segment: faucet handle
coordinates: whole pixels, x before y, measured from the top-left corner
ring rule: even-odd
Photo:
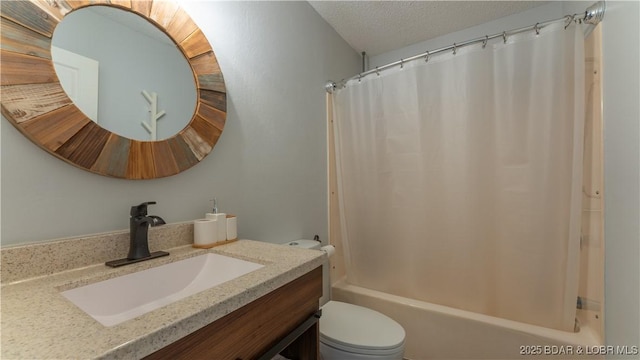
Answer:
[[[131,208],[130,214],[132,217],[143,216],[147,216],[147,206],[150,205],[156,204],[156,202],[154,201],[149,201],[151,202],[146,202],[139,204],[141,205],[133,206]]]

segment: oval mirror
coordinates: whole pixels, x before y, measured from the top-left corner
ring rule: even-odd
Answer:
[[[69,13],[56,28],[53,35],[51,52],[56,73],[66,93],[84,114],[105,129],[128,138],[146,141],[152,141],[170,138],[187,126],[194,112],[196,104],[196,87],[190,66],[182,53],[162,31],[135,13],[108,6],[91,6]]]
[[[25,0],[4,2],[1,8],[0,78],[2,89],[2,114],[29,139],[53,155],[83,169],[103,175],[129,179],[148,179],[174,175],[191,167],[203,159],[214,147],[223,129],[226,118],[226,91],[222,75],[215,56],[203,33],[180,6],[174,2],[161,0],[119,1],[107,4],[108,0],[78,1],[58,0],[50,1]],[[96,5],[111,6],[143,18],[167,35],[189,64],[191,80],[195,82],[196,101],[195,110],[187,110],[188,123],[180,126],[177,133],[159,141],[143,141],[105,129],[94,122],[71,100],[62,87],[51,59],[51,39],[58,24],[67,16],[82,8]],[[137,95],[143,100],[142,107],[149,111],[149,103],[143,95]],[[157,92],[157,97],[162,103],[163,94]],[[150,95],[156,91],[151,89],[143,89]],[[163,110],[159,104],[156,114]],[[162,116],[157,123],[162,124]],[[118,54],[124,57],[130,54]]]

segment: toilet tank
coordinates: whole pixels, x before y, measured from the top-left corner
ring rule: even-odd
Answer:
[[[320,308],[330,300],[330,284],[329,273],[330,265],[328,256],[326,255],[322,266],[323,268],[322,270],[323,294],[319,301]],[[299,239],[282,244],[285,246],[291,246],[321,251],[321,242],[314,240],[303,239]]]

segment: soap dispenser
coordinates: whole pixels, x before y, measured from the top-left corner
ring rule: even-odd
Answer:
[[[217,199],[215,196],[212,200],[213,204],[212,212],[205,214],[207,219],[215,219],[218,225],[217,228],[218,232],[217,233],[217,237],[216,241],[220,242],[221,241],[226,241],[227,237],[226,214],[218,212]]]
[[[213,201],[213,207],[212,212],[213,214],[217,214],[218,213],[217,204],[217,198],[215,197],[210,201]]]

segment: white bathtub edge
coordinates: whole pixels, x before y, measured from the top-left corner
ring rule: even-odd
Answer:
[[[441,305],[406,298],[352,285],[341,279],[333,284],[333,288],[337,288],[350,292],[362,295],[376,298],[380,298],[407,306],[435,312],[442,315],[493,325],[513,331],[533,335],[554,342],[559,342],[575,346],[599,346],[603,344],[595,330],[583,325],[578,333],[567,332],[495,317],[453,308]]]

